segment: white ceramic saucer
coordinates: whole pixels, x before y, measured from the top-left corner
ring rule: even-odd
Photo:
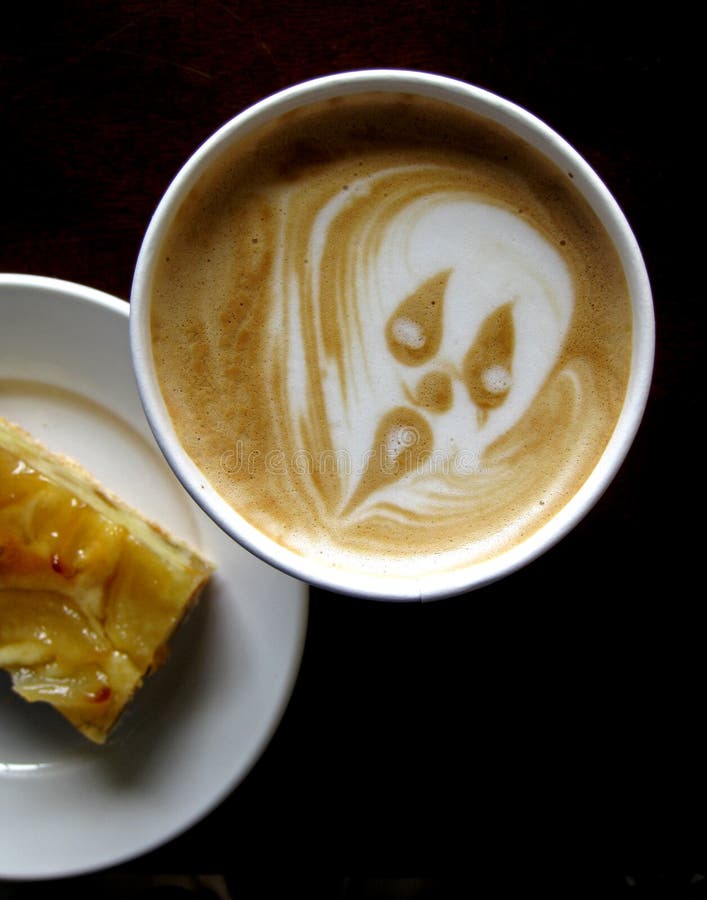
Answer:
[[[265,565],[222,533],[186,494],[161,456],[142,412],[133,376],[128,335],[128,303],[73,283],[32,276],[0,275],[0,415],[17,422],[50,448],[73,457],[128,502],[201,550],[217,564],[217,574],[198,607],[179,632],[166,666],[149,678],[105,747],[93,746],[45,704],[27,704],[12,692],[8,674],[0,672],[0,879],[37,879],[79,874],[127,861],[173,838],[204,816],[240,783],[262,752],[282,717],[297,675],[306,632],[308,597],[305,585]]]

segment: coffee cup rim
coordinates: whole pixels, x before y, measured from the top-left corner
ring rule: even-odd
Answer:
[[[130,346],[139,394],[148,423],[167,462],[191,497],[225,533],[265,562],[313,586],[338,593],[392,601],[431,600],[473,591],[523,568],[564,538],[600,499],[620,469],[638,431],[647,404],[654,363],[655,323],[649,278],[638,242],[621,208],[598,174],[564,138],[527,109],[486,89],[447,76],[405,69],[364,69],[321,76],[286,88],[258,101],[224,123],[192,153],[169,184],[152,215],[137,257],[131,291],[130,316]],[[453,570],[442,570],[411,579],[383,572],[372,575],[321,563],[291,551],[262,533],[216,493],[180,444],[165,405],[156,376],[150,340],[149,299],[154,268],[159,249],[184,198],[208,166],[238,140],[270,119],[306,104],[345,94],[377,92],[420,94],[460,105],[510,129],[563,169],[588,200],[619,251],[629,287],[633,316],[633,350],[626,398],[611,437],[599,461],[581,488],[550,521],[518,544],[493,557]]]

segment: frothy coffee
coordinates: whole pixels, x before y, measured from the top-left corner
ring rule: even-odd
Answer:
[[[156,268],[152,288],[152,338],[157,375],[171,419],[186,450],[216,490],[253,526],[298,554],[322,557],[343,568],[417,576],[489,558],[523,540],[550,519],[581,487],[607,444],[623,404],[631,359],[632,323],[629,295],[620,261],[601,224],[572,184],[572,173],[559,171],[529,146],[500,127],[443,102],[404,95],[364,94],[294,110],[238,142],[192,190],[175,217]]]

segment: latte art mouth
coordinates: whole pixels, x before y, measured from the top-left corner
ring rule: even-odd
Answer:
[[[191,190],[171,226],[153,279],[151,329],[156,372],[170,417],[187,453],[219,494],[259,531],[298,554],[324,558],[339,568],[416,577],[486,559],[512,547],[542,526],[579,490],[604,450],[622,408],[631,360],[632,312],[620,259],[601,224],[566,176],[528,146],[499,127],[445,103],[400,95],[370,94],[324,102],[285,115],[242,141]]]

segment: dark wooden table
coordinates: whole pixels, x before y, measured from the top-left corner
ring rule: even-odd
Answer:
[[[681,2],[650,12],[647,4],[579,2],[567,4],[433,0],[245,2],[240,0],[72,0],[49,4],[16,3],[4,10],[0,27],[0,271],[40,274],[80,282],[127,299],[136,255],[151,212],[180,165],[216,127],[254,101],[301,79],[365,66],[418,68],[462,78],[509,97],[546,120],[585,155],[620,202],[643,248],[654,290],[658,341],[654,385],[642,429],[620,475],[588,518],[556,548],[516,576],[472,594],[428,605],[387,605],[312,592],[309,630],[300,677],[281,726],[255,768],[226,801],[182,837],[115,870],[120,873],[214,872],[286,885],[272,896],[288,897],[295,876],[349,873],[457,873],[473,886],[481,875],[551,885],[559,872],[575,881],[666,865],[661,854],[698,845],[705,807],[705,622],[702,582],[704,511],[702,444],[705,276],[701,266],[703,148],[693,129],[698,112],[699,31]]]

